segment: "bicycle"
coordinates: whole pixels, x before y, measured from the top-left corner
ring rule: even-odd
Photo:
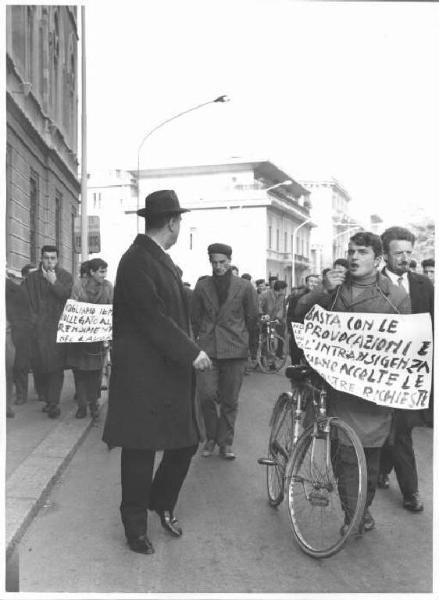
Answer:
[[[273,507],[277,507],[287,494],[287,508],[290,526],[295,540],[304,553],[316,558],[326,558],[336,553],[342,548],[353,533],[359,531],[366,501],[367,481],[366,461],[362,445],[355,431],[340,418],[326,416],[326,384],[308,365],[295,365],[286,368],[286,375],[291,381],[292,391],[281,394],[275,404],[270,421],[271,428],[268,449],[268,458],[262,458],[257,461],[266,467],[268,502]],[[351,472],[348,477],[346,470],[346,461],[350,463]]]
[[[280,371],[284,366],[286,361],[287,353],[286,339],[277,333],[275,327],[279,322],[277,319],[271,320],[268,315],[263,315],[260,320],[260,328],[257,353],[257,362],[261,371],[265,373],[275,373]]]

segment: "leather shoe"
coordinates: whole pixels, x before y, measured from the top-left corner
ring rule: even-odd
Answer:
[[[237,457],[236,456],[232,450],[231,446],[226,445],[221,447],[219,452],[221,456],[225,459],[229,460],[233,460]]]
[[[160,518],[161,523],[164,529],[165,529],[174,537],[181,537],[183,532],[176,517],[175,517],[171,511],[164,510],[166,511],[157,511]]]
[[[378,488],[383,489],[388,489],[390,484],[389,479],[389,475],[384,473],[380,473],[378,477],[377,486]]]
[[[368,509],[366,509],[360,522],[359,528],[361,532],[362,531],[367,532],[373,530],[375,527],[375,521]]]
[[[142,535],[137,538],[128,538],[127,541],[128,545],[132,551],[143,554],[152,554],[155,552],[154,548],[152,544],[146,535]]]
[[[403,501],[403,507],[408,510],[412,512],[420,512],[424,510],[424,507],[419,495],[419,493],[415,493],[408,495],[404,496]]]
[[[48,409],[47,413],[49,418],[54,419],[59,417],[61,413],[60,409],[59,407],[55,405],[56,406],[50,406]]]
[[[79,406],[76,412],[75,417],[78,419],[85,418],[87,415],[87,410],[86,406]]]
[[[211,456],[214,452],[215,448],[215,444],[216,445],[214,440],[208,440],[205,444],[201,453],[202,458],[203,457],[207,457]]]

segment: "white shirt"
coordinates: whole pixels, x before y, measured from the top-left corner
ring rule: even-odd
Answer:
[[[403,287],[408,295],[410,294],[410,290],[407,271],[401,275],[398,275],[389,270],[390,269],[385,268],[385,273],[387,277],[391,280],[393,284],[399,287],[400,286],[400,282],[399,281],[401,277],[402,279],[401,283]]]

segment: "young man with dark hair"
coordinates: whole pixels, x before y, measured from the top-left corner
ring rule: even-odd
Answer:
[[[386,444],[382,451],[380,473],[378,485],[384,489],[389,487],[389,474],[394,467],[400,489],[403,496],[403,507],[412,512],[419,512],[423,510],[423,505],[419,495],[417,470],[412,438],[412,430],[414,426],[432,422],[433,409],[432,404],[433,398],[431,394],[429,408],[421,411],[395,409],[394,416],[394,440],[392,445]],[[381,235],[386,265],[382,272],[393,284],[402,288],[410,297],[412,314],[429,312],[433,324],[434,315],[434,289],[432,283],[425,277],[408,270],[416,237],[407,229],[400,227],[391,227]]]
[[[327,310],[340,312],[381,313],[410,313],[410,301],[405,291],[394,285],[378,271],[382,255],[381,239],[375,234],[368,232],[359,232],[350,238],[348,249],[348,270],[346,274],[334,269],[328,272],[326,278],[325,289],[318,289],[299,300],[296,311],[297,319],[303,321],[303,318],[314,304],[318,304]],[[365,511],[360,527],[360,531],[368,531],[374,528],[375,522],[369,510],[374,497],[377,484],[381,448],[390,433],[392,409],[337,390],[328,385],[328,414],[341,418],[356,431],[363,445],[366,457],[367,469],[367,494]],[[342,465],[339,481],[339,490],[349,490],[353,476],[350,449],[346,447],[345,461]],[[349,500],[343,496],[347,524],[350,519]]]
[[[60,414],[59,402],[64,378],[64,369],[66,365],[66,345],[56,343],[58,324],[65,304],[70,295],[73,282],[71,274],[58,265],[58,249],[51,245],[44,245],[41,250],[41,261],[38,269],[30,273],[23,283],[24,289],[28,295],[31,313],[32,326],[31,353],[31,363],[35,385],[39,398],[46,403],[42,410],[48,414],[49,418],[57,418]]]
[[[198,344],[212,359],[212,369],[201,373],[197,373],[198,392],[204,419],[207,440],[202,452],[203,457],[210,457],[218,444],[220,456],[228,461],[236,458],[232,448],[238,411],[238,402],[248,356],[250,336],[256,325],[257,315],[257,304],[256,291],[249,281],[232,275],[231,268],[232,248],[226,244],[215,243],[209,245],[207,250],[212,268],[212,275],[198,280],[192,296],[192,322],[195,338]]]

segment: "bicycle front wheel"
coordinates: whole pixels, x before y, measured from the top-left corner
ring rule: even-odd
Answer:
[[[265,373],[275,373],[281,370],[285,364],[287,356],[286,355],[286,340],[276,333],[272,333],[272,334],[264,336],[261,343],[257,358],[258,364],[261,370]]]
[[[357,531],[363,514],[366,500],[367,481],[366,462],[363,447],[357,435],[351,427],[337,418],[322,418],[306,429],[297,442],[286,470],[286,485],[288,492],[288,513],[294,538],[304,552],[316,558],[324,558],[333,555],[342,548],[352,533]]]
[[[293,437],[293,402],[291,396],[285,393],[280,395],[274,407],[270,423],[271,427],[268,451],[268,458],[275,464],[266,466],[267,489],[269,504],[274,507],[278,506],[282,502],[284,495],[284,480],[286,467],[290,454]]]

